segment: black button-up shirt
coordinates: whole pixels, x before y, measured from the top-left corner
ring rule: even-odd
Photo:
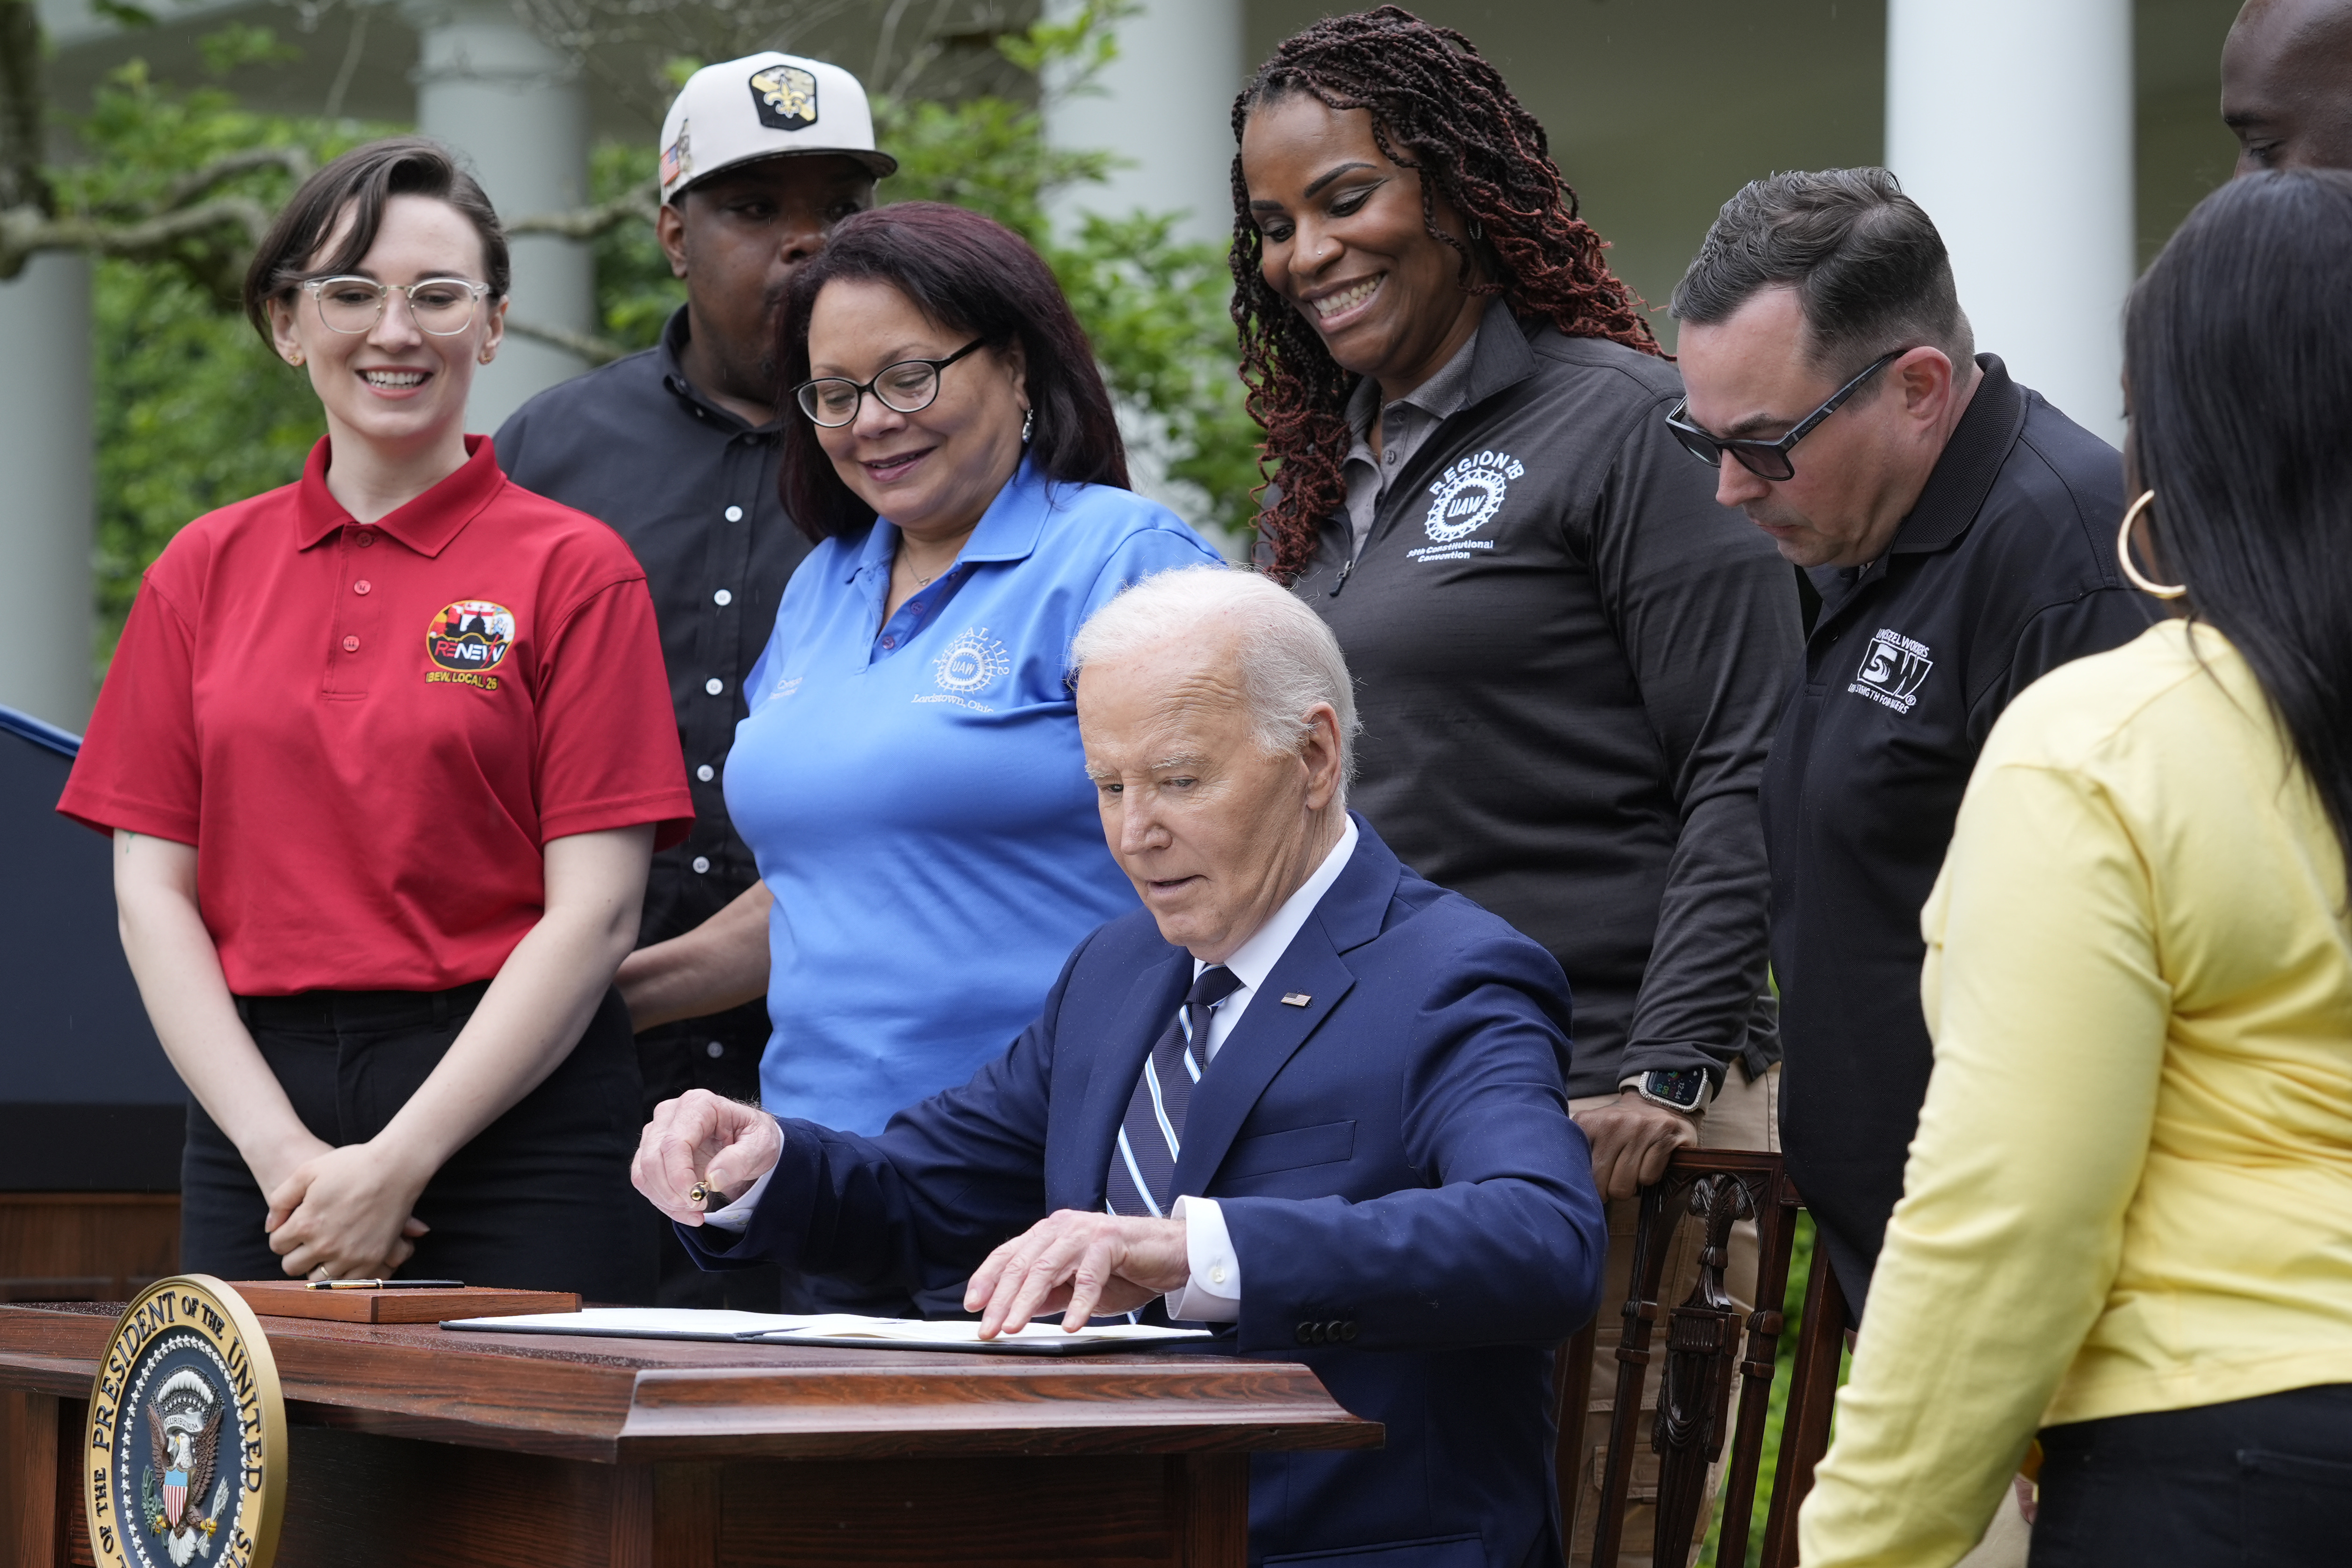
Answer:
[[[758,879],[752,854],[731,829],[721,788],[735,725],[747,712],[742,685],[769,638],[784,586],[811,547],[783,510],[777,489],[781,424],[750,425],[690,385],[678,364],[690,330],[683,307],[667,322],[660,344],[541,393],[509,419],[495,437],[499,459],[515,483],[600,518],[621,533],[645,568],[656,606],[667,670],[698,817],[687,843],[654,857],[639,941],[648,944],[677,936],[710,917]],[[687,1031],[755,1067],[766,1033],[764,1008],[753,1006]]]
[[[1921,910],[1943,862],[1965,786],[1988,733],[2012,697],[2055,665],[2126,643],[2150,624],[2151,602],[2121,584],[2113,543],[2124,505],[2118,454],[2010,377],[1996,356],[1983,355],[1981,382],[1888,552],[1864,569],[1815,572],[1824,603],[1808,641],[1802,674],[1787,697],[1765,775],[1762,802],[1772,877],[1771,956],[1782,999],[1782,1145],[1850,1301],[1858,1312],[1894,1206],[1933,1063],[1921,1002]]]

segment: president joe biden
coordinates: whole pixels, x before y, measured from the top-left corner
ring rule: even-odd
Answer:
[[[1550,954],[1470,901],[1423,880],[1345,808],[1354,704],[1341,652],[1311,610],[1255,573],[1207,566],[1163,573],[1130,588],[1087,622],[1072,648],[1077,716],[1107,841],[1144,904],[1082,941],[1027,1030],[969,1082],[906,1109],[871,1138],[773,1115],[698,1091],[663,1105],[643,1136],[634,1178],[709,1268],[776,1260],[791,1270],[919,1291],[955,1284],[988,1334],[1057,1312],[1066,1326],[1134,1309],[1221,1328],[1216,1348],[1306,1362],[1349,1410],[1387,1426],[1381,1450],[1258,1456],[1251,1479],[1251,1563],[1312,1555],[1316,1568],[1513,1568],[1560,1560],[1551,1465],[1553,1348],[1593,1315],[1606,1238],[1584,1141],[1567,1113],[1570,996]],[[688,1196],[698,1181],[717,1195],[706,1214]]]

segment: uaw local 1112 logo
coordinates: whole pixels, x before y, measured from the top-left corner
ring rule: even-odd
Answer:
[[[283,1402],[273,1357],[256,1316],[234,1290],[206,1275],[185,1275],[157,1281],[129,1304],[104,1348],[91,1395],[83,1491],[89,1541],[96,1563],[112,1568],[264,1568],[272,1561],[283,1511],[287,1434]]]
[[[454,681],[497,691],[498,680],[487,677],[507,658],[516,638],[516,618],[508,607],[488,601],[466,600],[450,602],[434,617],[427,629],[426,652],[436,670],[427,674],[427,682]]]

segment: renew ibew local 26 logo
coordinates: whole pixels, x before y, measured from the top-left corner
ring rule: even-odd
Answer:
[[[1433,499],[1424,518],[1424,530],[1433,546],[1408,551],[1411,558],[1423,560],[1465,559],[1473,549],[1494,549],[1495,540],[1469,538],[1496,517],[1507,497],[1509,484],[1524,476],[1525,466],[1506,453],[1488,449],[1462,458],[1445,469],[1429,487]]]

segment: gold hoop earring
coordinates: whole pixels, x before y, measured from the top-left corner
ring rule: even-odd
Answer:
[[[2145,593],[2161,600],[2173,600],[2183,596],[2187,592],[2186,585],[2160,585],[2142,574],[2132,559],[2131,531],[2140,515],[2156,498],[2150,488],[2134,501],[2125,515],[2117,537],[2117,556],[2124,574],[2135,587]]]

